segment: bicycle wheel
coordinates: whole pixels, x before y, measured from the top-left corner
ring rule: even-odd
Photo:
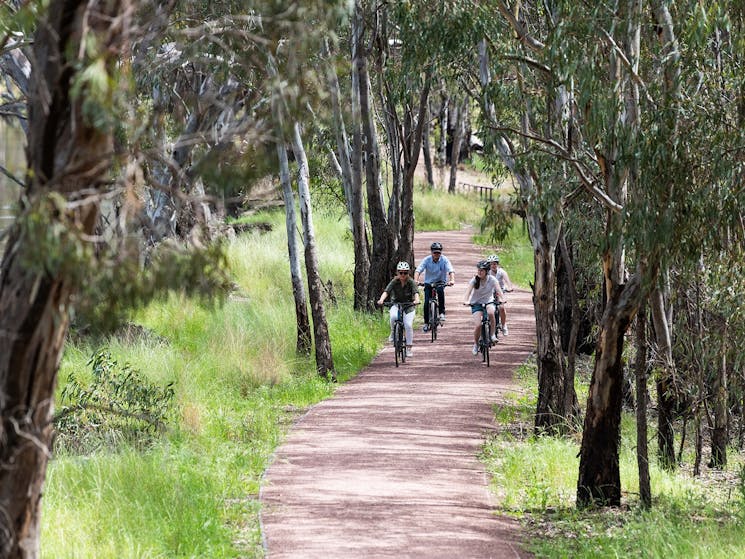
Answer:
[[[400,360],[402,363],[405,357],[405,350],[404,348],[403,357],[401,352],[402,342],[401,340],[403,327],[402,326],[398,321],[394,325],[394,343],[395,363],[398,368]],[[405,348],[405,342],[404,345]]]
[[[482,362],[486,363],[488,367],[490,363],[489,351],[491,342],[490,339],[490,325],[487,321],[486,323],[482,323],[481,338]]]
[[[429,309],[429,320],[431,336],[431,342],[434,342],[437,338],[438,317],[437,313],[438,307],[437,302],[434,298],[430,300]]]

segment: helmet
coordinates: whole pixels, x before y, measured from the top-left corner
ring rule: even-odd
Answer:
[[[498,257],[496,254],[491,254],[493,255],[489,255],[486,259],[486,262],[490,263],[493,262],[499,262],[499,258]]]
[[[410,265],[406,262],[402,261],[397,264],[397,271],[410,271]]]
[[[433,242],[430,247],[431,251],[442,251],[442,244],[438,242]]]
[[[477,268],[480,269],[487,270],[490,268],[490,264],[486,260],[482,260],[477,263]]]

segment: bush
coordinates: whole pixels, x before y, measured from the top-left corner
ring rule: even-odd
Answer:
[[[163,431],[173,408],[174,391],[171,382],[163,388],[151,383],[127,363],[121,365],[113,359],[109,351],[104,349],[94,354],[88,363],[92,368],[92,382],[87,386],[80,382],[74,374],[70,375],[61,395],[62,409],[54,420],[56,431],[55,447],[59,451],[85,455],[101,448],[115,448],[123,444],[130,444],[138,448],[145,448]]]

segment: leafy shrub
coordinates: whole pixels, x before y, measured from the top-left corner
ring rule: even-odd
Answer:
[[[86,454],[102,448],[113,448],[125,444],[130,444],[138,448],[145,448],[164,430],[173,408],[174,391],[171,382],[162,388],[151,383],[127,363],[121,365],[113,358],[108,350],[104,349],[94,354],[88,363],[92,368],[92,382],[88,385],[81,383],[75,375],[71,374],[61,394],[62,408],[55,418],[56,436],[55,445],[57,450],[80,454]]]

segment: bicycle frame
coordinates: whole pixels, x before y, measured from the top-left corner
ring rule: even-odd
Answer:
[[[438,289],[446,287],[447,283],[443,281],[437,281],[439,282],[427,283],[421,283],[419,284],[425,287],[425,296],[426,294],[426,290],[429,289],[428,308],[428,320],[429,330],[431,334],[431,342],[434,342],[437,338],[437,329],[441,324],[439,318],[439,298]]]

